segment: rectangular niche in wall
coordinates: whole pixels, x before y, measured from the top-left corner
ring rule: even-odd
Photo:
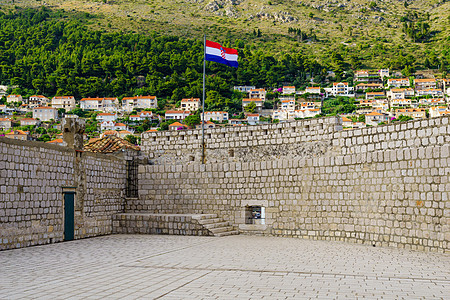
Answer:
[[[252,205],[254,206],[246,206],[245,216],[245,220],[246,224],[265,224],[265,207],[256,205]]]

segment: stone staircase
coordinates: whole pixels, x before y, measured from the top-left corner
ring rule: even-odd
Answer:
[[[219,237],[239,234],[238,230],[235,230],[231,223],[220,218],[215,214],[203,214],[197,215],[192,216],[192,219],[197,220],[199,224],[203,226],[207,230],[214,236]]]

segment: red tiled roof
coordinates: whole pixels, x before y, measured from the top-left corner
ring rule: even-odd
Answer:
[[[84,145],[84,151],[98,153],[112,153],[118,151],[122,149],[130,149],[140,151],[140,147],[132,144],[127,141],[116,136],[108,135],[101,138],[88,143]]]

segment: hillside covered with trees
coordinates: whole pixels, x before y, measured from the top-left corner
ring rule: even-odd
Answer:
[[[202,77],[203,45],[202,41],[157,35],[126,34],[117,32],[92,31],[83,23],[90,18],[88,14],[61,21],[59,14],[44,8],[38,10],[26,9],[0,15],[0,80],[2,84],[15,85],[21,88],[17,92],[26,95],[34,94],[57,95],[72,95],[77,98],[114,96],[121,97],[127,95],[148,94],[169,99],[175,103],[183,98],[192,97],[202,97]],[[307,76],[320,76],[325,69],[313,59],[300,53],[286,54],[279,58],[267,53],[251,49],[240,40],[233,43],[225,42],[226,46],[238,48],[240,67],[236,69],[213,63],[207,63],[207,104],[209,109],[226,108],[241,110],[240,94],[233,94],[231,86],[239,84],[249,84],[267,87],[277,87],[286,82],[293,83],[297,85],[306,84]]]

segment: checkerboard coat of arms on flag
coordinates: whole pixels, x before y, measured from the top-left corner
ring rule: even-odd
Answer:
[[[237,63],[238,56],[238,52],[236,49],[228,48],[222,46],[218,43],[206,40],[205,47],[205,61],[211,61],[224,64],[233,67],[238,67],[238,61]]]

